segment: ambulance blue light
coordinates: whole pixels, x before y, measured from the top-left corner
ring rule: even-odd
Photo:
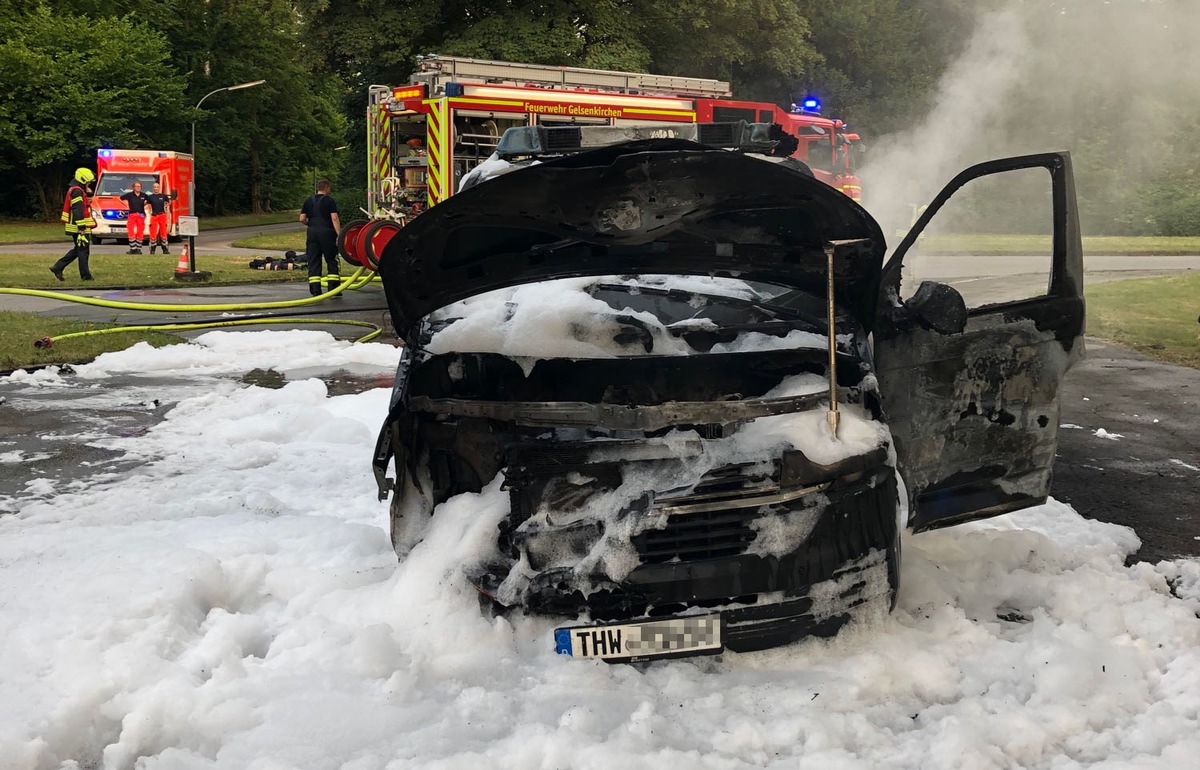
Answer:
[[[113,151],[106,149],[101,149],[98,153],[100,157],[111,157]]]
[[[821,100],[815,97],[810,96],[803,98],[801,105],[802,110],[806,112],[820,112],[821,108]]]

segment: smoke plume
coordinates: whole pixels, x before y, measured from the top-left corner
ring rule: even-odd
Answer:
[[[926,203],[959,169],[983,160],[1035,152],[1066,149],[1073,153],[1084,225],[1121,216],[1130,202],[1128,191],[1180,168],[1181,163],[1200,166],[1200,143],[1193,134],[1200,125],[1200,0],[1009,0],[980,11],[973,34],[941,78],[932,110],[911,130],[872,141],[862,172],[866,207],[885,224],[886,234],[908,225],[913,206]]]

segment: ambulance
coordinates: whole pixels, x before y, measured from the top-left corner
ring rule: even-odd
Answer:
[[[172,242],[179,241],[178,221],[180,216],[193,216],[192,187],[194,176],[194,163],[191,155],[169,150],[132,150],[103,148],[97,151],[97,182],[92,200],[93,216],[96,222],[92,242],[99,245],[105,238],[120,242],[127,240],[126,220],[129,206],[120,197],[131,191],[134,181],[142,182],[142,193],[150,195],[155,183],[162,184],[161,191],[172,197],[168,222],[168,239]]]

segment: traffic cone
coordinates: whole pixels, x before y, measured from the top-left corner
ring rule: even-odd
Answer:
[[[191,271],[188,244],[184,243],[182,247],[181,252],[177,266],[175,270],[175,274],[184,273],[190,273]]]

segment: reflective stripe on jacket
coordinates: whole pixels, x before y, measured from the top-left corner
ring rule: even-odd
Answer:
[[[64,199],[63,209],[60,220],[64,223],[66,233],[73,234],[82,231],[86,232],[95,227],[95,221],[91,214],[90,203],[85,188],[73,182],[69,187]]]

